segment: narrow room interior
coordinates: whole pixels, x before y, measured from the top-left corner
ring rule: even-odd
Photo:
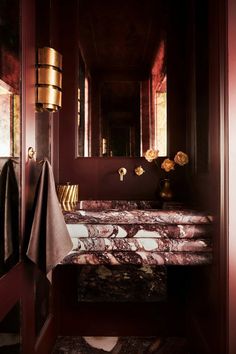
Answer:
[[[231,212],[235,196],[233,185],[233,135],[236,131],[233,124],[236,47],[234,41],[236,10],[232,0],[184,0],[180,3],[172,0],[69,0],[1,0],[0,5],[0,297],[0,353],[49,354],[235,354],[236,343],[233,335],[235,300],[233,252],[236,246],[232,234],[234,219]]]

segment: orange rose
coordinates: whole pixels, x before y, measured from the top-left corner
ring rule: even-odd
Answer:
[[[167,172],[171,172],[169,171],[174,170],[175,163],[174,161],[167,158],[168,159],[165,159],[161,165],[161,168],[165,170]]]
[[[148,149],[145,153],[144,155],[145,159],[149,162],[151,162],[157,158],[158,158],[158,155],[159,151],[157,150],[152,149]]]
[[[174,158],[175,163],[181,166],[182,166],[188,163],[189,161],[188,155],[185,153],[181,151],[180,151],[178,152],[177,152]]]

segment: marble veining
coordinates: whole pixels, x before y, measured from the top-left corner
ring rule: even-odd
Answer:
[[[77,298],[79,303],[84,302],[141,302],[143,301],[154,302],[166,300],[167,292],[167,271],[165,266],[142,266],[132,265],[127,265],[115,266],[107,265],[99,265],[95,267],[92,265],[84,265],[79,268],[77,279]]]
[[[150,201],[100,201],[80,201],[72,211],[63,211],[66,224],[73,243],[73,249],[64,259],[62,263],[100,265],[123,265],[127,264],[142,265],[195,265],[210,264],[212,260],[212,244],[213,218],[209,213],[188,209],[175,205],[173,209],[169,204],[163,209],[157,209],[160,202]]]
[[[211,247],[211,239],[197,239],[193,240],[183,239],[170,239],[166,238],[162,239],[154,238],[143,238],[131,239],[127,238],[123,239],[116,238],[112,239],[106,238],[90,238],[72,238],[73,244],[73,251],[102,251],[100,252],[109,251],[136,251],[169,252],[210,252],[212,248]]]
[[[73,264],[89,264],[93,265],[104,264],[119,265],[126,264],[149,265],[200,265],[211,264],[212,260],[212,252],[152,252],[136,251],[138,252],[130,251],[120,251],[104,252],[88,251],[90,252],[82,251],[74,252],[72,251],[65,257],[61,263],[64,264],[68,263]]]
[[[77,209],[90,210],[100,210],[113,209],[124,210],[145,209],[160,209],[162,204],[160,201],[156,200],[150,200],[152,201],[144,200],[111,200],[82,200],[77,203],[77,204],[75,208]]]
[[[208,224],[213,221],[212,216],[198,211],[186,210],[157,210],[151,209],[149,210],[103,210],[97,211],[83,210],[69,211],[71,212],[64,211],[64,216],[66,223],[71,224],[75,223],[104,224],[156,224],[165,225],[172,224],[176,225],[181,224],[181,225],[188,224]]]
[[[210,238],[212,231],[212,224],[208,224],[174,225],[144,224],[110,224],[72,223],[72,225],[68,219],[67,221],[67,227],[70,234],[72,238],[95,238],[99,237],[110,238],[167,238],[169,239],[186,238],[190,239],[195,238]]]

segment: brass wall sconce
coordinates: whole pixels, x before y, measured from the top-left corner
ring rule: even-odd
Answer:
[[[37,59],[37,64],[36,68],[37,73],[36,96],[36,107],[37,111],[45,111],[54,112],[61,108],[62,94],[62,55],[54,49],[49,47],[38,48]]]

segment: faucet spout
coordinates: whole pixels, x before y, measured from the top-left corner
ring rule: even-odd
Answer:
[[[125,176],[127,172],[126,168],[122,167],[120,168],[119,168],[118,172],[120,176],[120,181],[123,181],[124,174]]]

